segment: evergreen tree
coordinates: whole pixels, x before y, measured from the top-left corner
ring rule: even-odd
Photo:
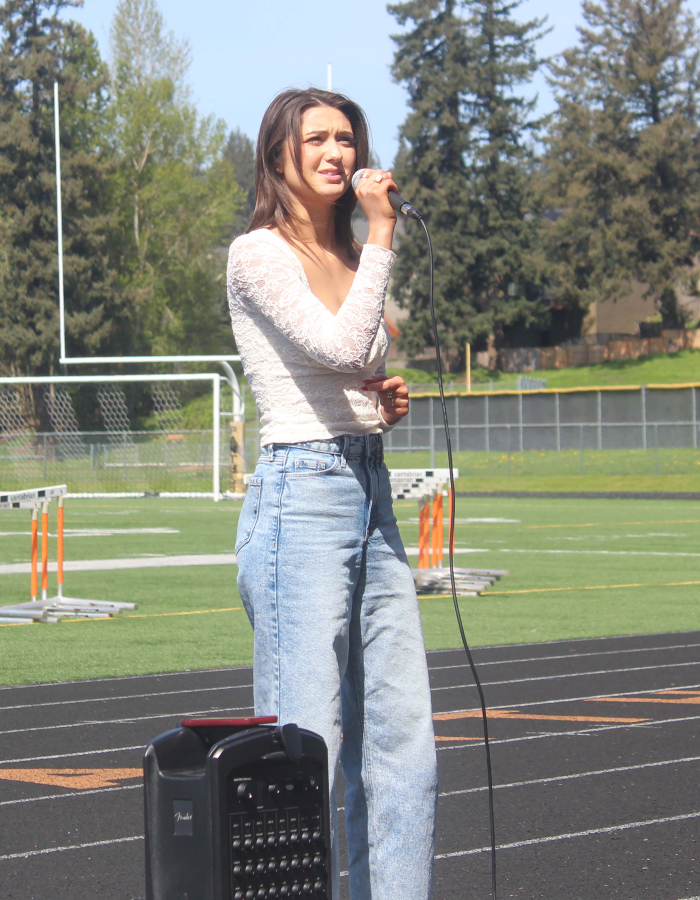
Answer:
[[[115,142],[120,162],[114,190],[120,210],[119,252],[120,278],[132,315],[132,352],[211,352],[230,348],[232,340],[225,305],[223,274],[225,267],[224,243],[230,235],[241,203],[231,161],[225,158],[224,122],[199,117],[189,101],[185,78],[189,62],[189,47],[166,32],[164,20],[153,0],[120,0],[112,26],[113,82]]]
[[[689,275],[700,248],[700,159],[697,94],[700,89],[699,46],[696,25],[683,0],[607,0],[599,4],[585,1],[582,8],[586,25],[579,30],[580,44],[564,53],[552,76],[558,102],[558,111],[548,144],[548,183],[550,204],[562,212],[548,236],[549,254],[555,268],[552,290],[555,300],[564,307],[586,310],[593,300],[622,297],[634,279],[648,286],[648,294],[656,298],[665,327],[681,327],[685,314],[678,301],[678,288]]]
[[[394,38],[398,46],[393,67],[394,78],[407,86],[411,111],[401,129],[401,143],[395,175],[401,188],[427,217],[435,247],[435,301],[445,348],[456,348],[461,363],[465,341],[481,343],[494,331],[499,342],[505,341],[507,328],[537,322],[546,315],[543,303],[544,266],[539,246],[540,221],[533,189],[534,156],[527,138],[540,124],[530,119],[535,104],[518,96],[518,88],[529,81],[540,65],[533,47],[541,32],[542,21],[516,22],[511,15],[520,3],[501,0],[412,0],[388,7],[403,27],[410,21],[413,27]],[[406,349],[413,353],[432,343],[428,305],[428,273],[423,234],[410,225],[395,271],[394,284],[398,301],[412,312],[402,327]]]
[[[0,282],[3,286],[0,307],[0,370],[4,374],[34,374],[55,371],[59,351],[57,234],[53,102],[53,82],[60,86],[63,223],[67,341],[69,352],[77,355],[106,348],[113,334],[119,305],[108,263],[108,237],[111,223],[108,202],[109,148],[104,141],[107,75],[93,37],[72,21],[64,21],[58,13],[75,4],[72,0],[6,0],[0,7],[0,173]]]
[[[237,183],[241,189],[243,197],[243,205],[234,224],[233,237],[245,233],[252,218],[255,205],[255,146],[253,141],[238,128],[230,133],[224,156],[232,162]]]

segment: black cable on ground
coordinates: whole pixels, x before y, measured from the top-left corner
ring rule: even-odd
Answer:
[[[437,363],[439,392],[445,431],[451,492],[450,497],[450,521],[448,555],[451,587],[454,607],[462,642],[471,670],[478,693],[481,706],[487,769],[491,855],[492,899],[497,900],[495,823],[491,758],[488,731],[488,724],[485,700],[481,684],[466,637],[458,602],[454,570],[455,494],[454,474],[450,431],[445,401],[439,337],[434,305],[434,262],[431,238],[425,221],[421,216],[419,220],[424,229],[428,243],[430,272],[429,291],[429,305],[432,323]]]

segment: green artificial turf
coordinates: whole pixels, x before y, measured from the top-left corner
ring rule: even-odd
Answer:
[[[661,448],[646,449],[596,450],[529,451],[508,453],[466,451],[453,453],[454,466],[460,471],[455,488],[463,492],[503,492],[507,491],[528,492],[700,492],[700,451],[690,448]],[[390,469],[418,469],[431,467],[430,453],[426,452],[386,454],[386,462]],[[447,453],[436,453],[432,466],[447,467]]]
[[[468,498],[458,499],[457,547],[475,551],[456,555],[457,565],[508,570],[509,574],[481,597],[461,600],[466,632],[473,646],[624,634],[700,629],[700,505],[692,501],[671,501]],[[235,565],[206,566],[66,573],[67,595],[138,602],[139,609],[110,620],[0,626],[0,684],[14,684],[229,666],[251,662],[253,637],[235,585]],[[66,559],[106,559],[167,555],[233,552],[240,503],[154,499],[137,500],[77,500],[66,502],[66,546]],[[424,631],[429,650],[459,646],[459,637],[450,598],[421,599]],[[0,564],[29,560],[29,512],[0,510]],[[407,548],[416,546],[418,504],[400,500],[394,505]],[[5,604],[27,599],[29,575],[0,575],[0,596]],[[109,529],[167,529],[158,533],[98,534]],[[56,557],[52,538],[49,558]]]

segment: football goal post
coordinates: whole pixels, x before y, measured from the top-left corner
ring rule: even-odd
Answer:
[[[235,467],[242,476],[243,459],[234,460],[233,422],[239,418],[240,397],[235,397],[230,380],[214,373],[194,374],[158,374],[8,377],[0,378],[0,486],[7,492],[30,483],[66,483],[70,495],[113,496],[142,496],[150,494],[220,498],[232,486]]]

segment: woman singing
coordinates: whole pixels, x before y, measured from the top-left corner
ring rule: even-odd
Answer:
[[[343,95],[317,90],[288,90],[275,98],[262,120],[256,151],[256,208],[249,232],[232,242],[228,267],[228,293],[233,329],[245,372],[261,413],[261,455],[240,515],[236,547],[241,597],[254,629],[254,683],[256,715],[271,715],[321,734],[328,745],[333,835],[333,898],[340,897],[335,786],[338,760],[346,780],[345,811],[351,900],[427,900],[431,893],[437,775],[428,676],[415,587],[392,508],[389,474],[383,462],[382,435],[408,413],[408,391],[403,379],[384,374],[389,338],[383,320],[385,293],[393,261],[392,240],[396,219],[386,194],[396,188],[390,172],[368,169],[368,133],[363,111]],[[369,237],[363,248],[354,241],[350,217],[358,199],[369,221]],[[356,194],[351,187],[352,174],[365,169]]]

